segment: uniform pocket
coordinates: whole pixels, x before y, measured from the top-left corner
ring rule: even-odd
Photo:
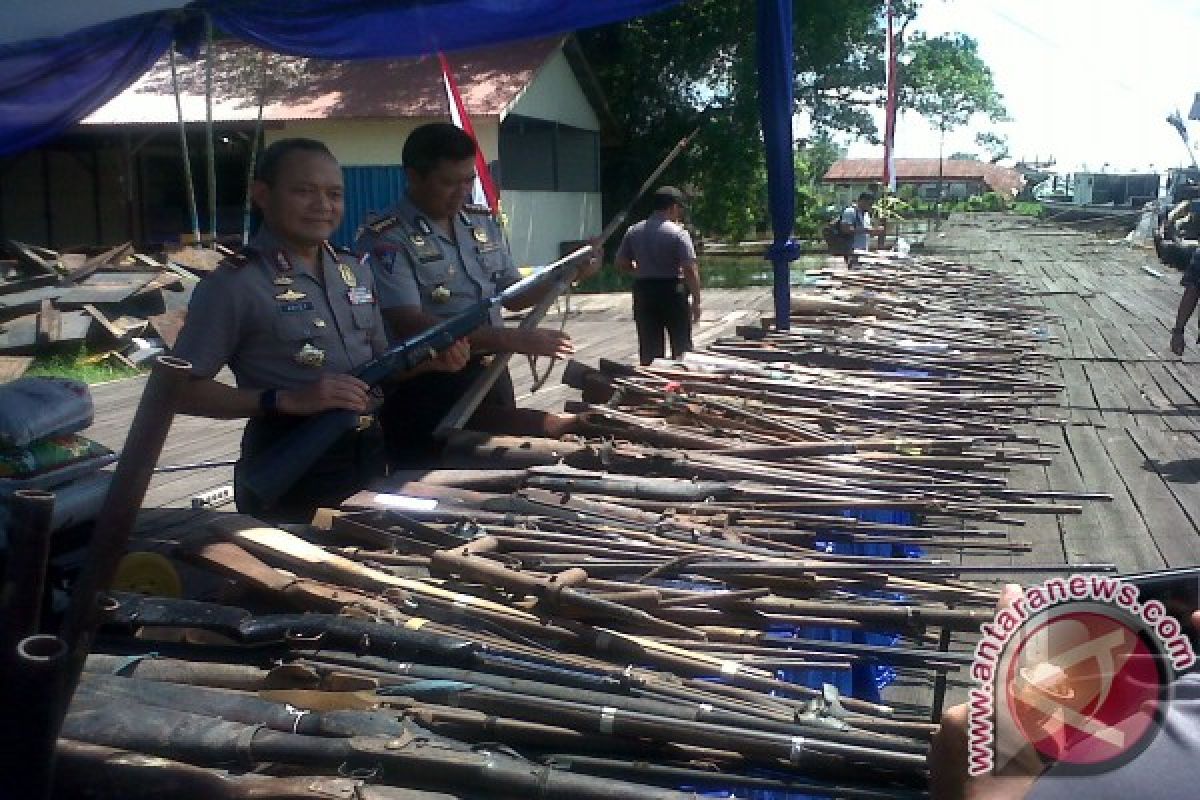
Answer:
[[[436,262],[422,264],[418,264],[415,269],[415,274],[417,281],[423,289],[430,290],[440,285],[445,285],[450,279],[450,263],[444,259]]]
[[[376,327],[378,318],[373,304],[365,303],[367,304],[352,305],[350,308],[352,318],[356,329],[361,330],[368,331]]]
[[[276,336],[280,339],[286,341],[306,341],[323,337],[329,329],[329,323],[317,324],[324,321],[312,316],[296,314],[298,315],[283,315],[275,320],[274,329]]]

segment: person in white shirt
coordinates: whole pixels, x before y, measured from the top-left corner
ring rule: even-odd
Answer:
[[[876,200],[875,196],[869,192],[863,192],[859,196],[855,204],[848,206],[843,212],[839,221],[840,232],[845,235],[854,237],[851,244],[851,252],[845,255],[847,265],[851,266],[857,263],[856,252],[870,250],[870,236],[884,234],[884,227],[873,227],[871,218],[869,213]]]

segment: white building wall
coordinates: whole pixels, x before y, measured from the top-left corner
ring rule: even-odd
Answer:
[[[503,191],[502,198],[512,256],[517,266],[538,266],[548,264],[560,257],[560,242],[584,240],[599,234],[602,229],[601,196],[597,193],[534,191]]]
[[[559,49],[555,51],[537,73],[534,78],[504,115],[513,114],[540,119],[556,121],[582,129],[596,131],[600,129],[599,120],[581,87],[563,52]]]
[[[288,137],[306,137],[316,139],[326,144],[343,166],[399,166],[402,162],[401,155],[404,142],[412,131],[421,125],[434,121],[449,122],[447,117],[443,119],[351,120],[341,119],[288,121],[280,128],[272,128],[265,131],[266,144]],[[498,158],[498,123],[495,117],[472,118],[480,148],[489,162]]]

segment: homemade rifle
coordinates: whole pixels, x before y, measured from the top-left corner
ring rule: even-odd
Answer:
[[[488,322],[492,309],[535,289],[574,276],[578,261],[593,251],[586,245],[514,284],[495,297],[483,300],[471,308],[403,341],[355,370],[353,375],[374,388],[394,373],[410,370],[432,358],[439,352]],[[357,427],[360,415],[350,410],[329,410],[308,418],[274,445],[242,463],[240,477],[243,485],[269,509],[340,437]]]

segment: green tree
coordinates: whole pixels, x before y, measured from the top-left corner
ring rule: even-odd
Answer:
[[[766,225],[766,184],[757,100],[758,86],[754,55],[755,0],[694,0],[658,14],[580,32],[577,36],[620,127],[604,152],[604,194],[609,210],[619,209],[676,141],[699,124],[697,140],[663,177],[663,182],[681,185],[693,193],[692,218],[706,232],[740,238]],[[882,103],[884,41],[881,0],[808,0],[795,4],[794,36],[797,110],[807,112],[818,132],[843,131],[878,140],[868,109]],[[905,25],[916,14],[914,1],[896,2]]]
[[[991,157],[991,162],[995,163],[1005,158],[1009,157],[1010,153],[1007,137],[993,132],[981,132],[975,136],[975,143],[987,150]]]
[[[995,87],[991,71],[978,54],[978,43],[966,34],[947,35],[931,38],[918,34],[905,45],[906,59],[901,71],[900,99],[904,106],[915,110],[930,121],[940,134],[939,147],[938,206],[942,195],[943,173],[941,166],[945,137],[948,131],[964,126],[978,113],[994,121],[1007,119],[1002,97]]]

